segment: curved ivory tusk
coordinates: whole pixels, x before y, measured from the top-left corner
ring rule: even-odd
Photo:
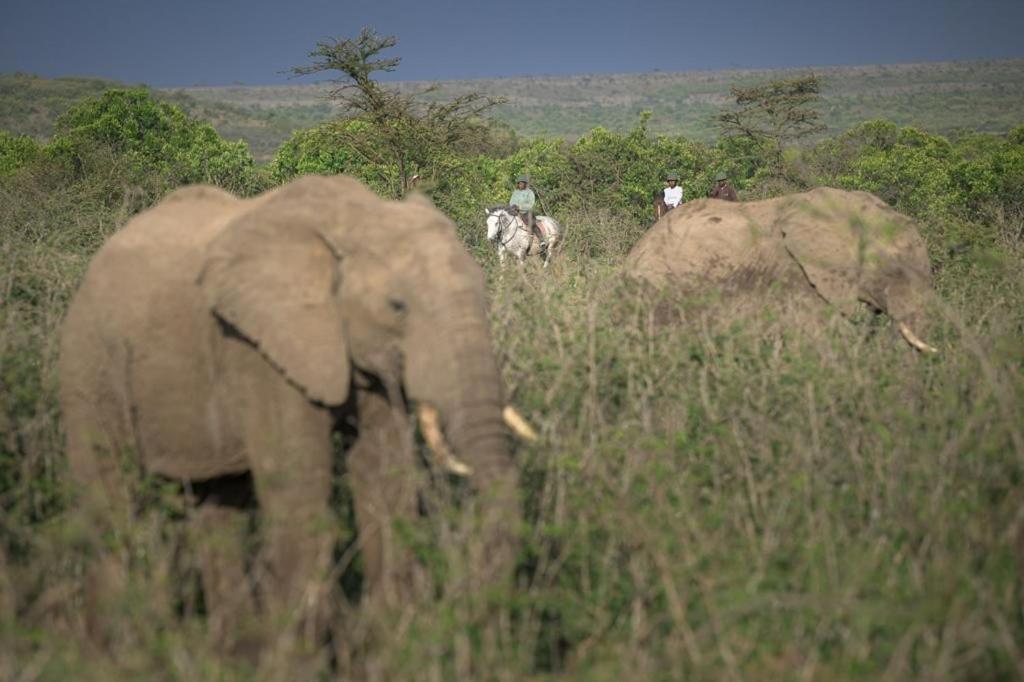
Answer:
[[[905,323],[901,322],[898,325],[898,330],[905,340],[918,351],[930,353],[937,353],[938,349],[921,340]]]
[[[473,473],[471,467],[460,461],[451,451],[442,433],[439,415],[436,409],[428,405],[422,404],[418,407],[417,414],[423,435],[426,442],[438,463],[447,472],[460,476],[469,476]]]
[[[525,440],[530,441],[536,441],[538,437],[536,433],[533,429],[527,422],[511,405],[505,407],[502,413],[503,418],[506,424],[516,435]]]

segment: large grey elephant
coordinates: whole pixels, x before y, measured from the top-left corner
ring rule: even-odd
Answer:
[[[659,220],[627,255],[625,273],[656,287],[685,292],[704,291],[711,287],[730,293],[766,291],[772,286],[789,293],[802,291],[849,316],[863,303],[890,316],[903,336],[916,349],[929,352],[936,350],[921,339],[917,331],[925,327],[928,304],[934,295],[929,260],[924,242],[912,220],[894,210],[872,194],[820,187],[807,192],[757,202],[737,203],[705,198],[686,203]]]
[[[99,526],[131,521],[126,467],[185,483],[197,503],[194,516],[202,532],[217,539],[200,544],[202,581],[211,630],[230,643],[234,625],[255,609],[245,563],[243,508],[254,501],[260,515],[262,622],[315,621],[337,524],[330,520],[333,437],[345,433],[344,467],[349,476],[365,570],[364,591],[390,604],[400,600],[408,566],[393,537],[396,521],[417,515],[417,496],[409,473],[416,465],[408,410],[419,406],[425,435],[447,470],[469,475],[484,551],[478,564],[483,582],[504,580],[514,563],[518,503],[517,474],[503,421],[503,389],[491,342],[481,270],[457,239],[453,224],[423,198],[388,203],[350,177],[307,177],[246,201],[211,187],[184,188],[133,220],[98,251],[66,315],[61,338],[60,395],[71,468],[85,511]]]

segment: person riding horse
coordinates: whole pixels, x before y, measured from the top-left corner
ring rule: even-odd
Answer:
[[[542,237],[534,219],[534,206],[536,202],[536,197],[532,189],[528,188],[529,182],[527,175],[520,175],[516,180],[516,188],[513,192],[509,201],[509,205],[517,210],[526,225],[538,238]]]
[[[669,173],[666,177],[666,181],[667,185],[663,193],[663,199],[668,211],[675,208],[683,202],[683,191],[682,187],[678,185],[679,177],[678,173]]]
[[[709,197],[734,202],[739,199],[735,190],[729,183],[727,174],[723,172],[719,172],[714,178],[715,184],[708,194]]]

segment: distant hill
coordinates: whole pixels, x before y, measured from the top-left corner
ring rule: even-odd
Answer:
[[[115,81],[87,78],[71,78],[45,79],[27,74],[0,74],[0,128],[16,134],[29,135],[43,140],[52,134],[55,119],[73,104],[86,98],[98,95],[110,88],[125,86]]]
[[[512,78],[431,82],[400,82],[388,84],[404,92],[420,91],[433,84],[439,89],[429,97],[449,98],[472,91],[508,98],[509,102],[493,110],[494,117],[511,125],[520,135],[577,138],[598,125],[621,131],[634,126],[642,110],[652,111],[651,130],[708,140],[717,134],[711,116],[730,102],[730,87],[814,72],[824,79],[823,117],[830,135],[866,119],[881,118],[943,134],[959,128],[1001,133],[1024,121],[1024,60],[960,62],[770,70],[735,70]],[[298,84],[294,85],[197,87],[157,90],[158,95],[211,122],[226,139],[247,139],[257,160],[266,160],[292,131],[317,124],[340,112],[326,98],[328,84]],[[46,79],[17,75],[0,77],[0,128],[45,137],[52,128],[52,120],[73,101],[117,84],[107,81],[83,79]]]
[[[706,140],[717,134],[710,117],[730,102],[730,87],[814,72],[824,79],[824,118],[831,134],[870,118],[886,118],[902,125],[913,125],[942,134],[958,128],[1000,133],[1024,121],[1024,60],[934,63],[771,70],[732,70],[572,76],[568,77],[530,77],[431,82],[399,82],[390,85],[408,93],[434,84],[440,89],[432,96],[448,98],[472,91],[509,98],[509,102],[493,111],[495,118],[507,122],[521,135],[576,138],[597,125],[623,131],[636,124],[640,111],[652,110],[651,128],[657,132],[679,134]],[[257,112],[281,109],[282,115],[324,106],[327,84],[211,87],[175,89],[202,102],[221,102]]]

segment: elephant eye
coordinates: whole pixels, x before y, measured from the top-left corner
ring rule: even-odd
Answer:
[[[388,301],[389,306],[395,313],[400,314],[404,313],[406,311],[407,307],[404,301],[396,298],[390,298]]]

